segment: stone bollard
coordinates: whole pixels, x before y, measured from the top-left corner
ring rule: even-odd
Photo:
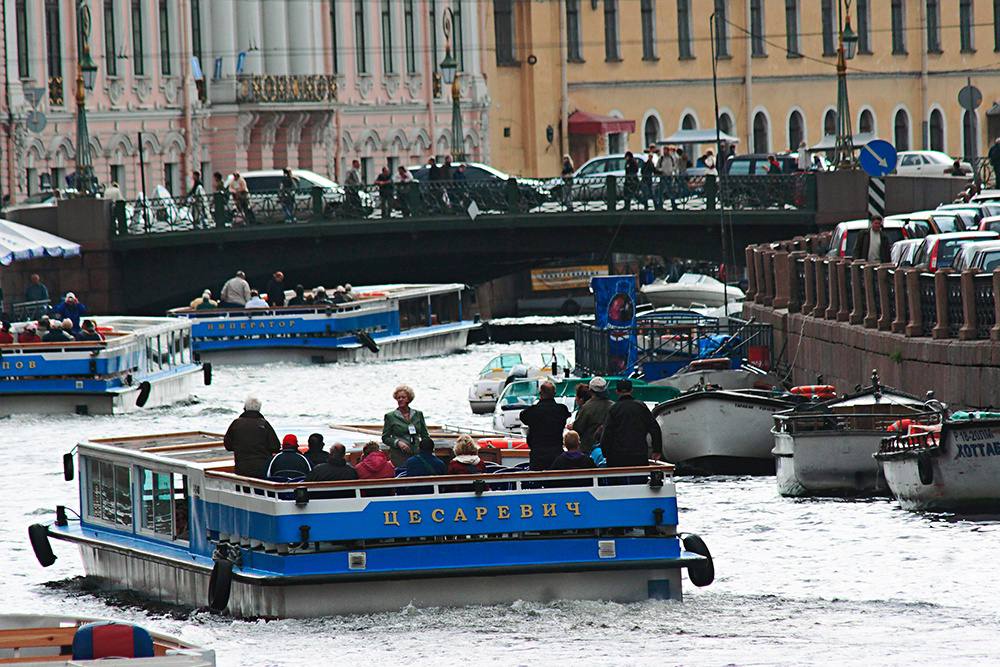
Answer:
[[[865,295],[864,268],[866,262],[859,260],[854,260],[848,264],[847,269],[851,275],[851,292],[853,303],[853,307],[849,314],[848,322],[855,325],[861,324],[865,317],[867,302]]]
[[[995,342],[1000,341],[1000,295],[1000,268],[994,270],[992,278],[995,323],[990,332],[990,339]]]
[[[754,302],[757,291],[757,279],[755,259],[756,246],[748,245],[745,249],[745,258],[747,270],[748,288],[745,294],[745,301],[750,302]]]
[[[805,253],[797,250],[788,254],[788,296],[787,309],[789,313],[795,313],[801,310],[803,296],[800,292],[800,287],[798,281],[798,273],[799,261],[805,257]]]
[[[828,270],[827,263],[830,261],[817,256],[815,263],[816,291],[816,304],[811,314],[815,317],[819,318],[823,318],[829,302],[828,277]]]
[[[803,302],[799,311],[804,315],[811,315],[816,305],[816,257],[813,255],[806,255],[804,259],[804,288],[805,292]]]
[[[766,277],[764,271],[763,252],[763,248],[757,248],[755,252],[754,260],[757,277],[757,291],[755,297],[755,302],[763,304],[767,295]]]
[[[884,264],[877,267],[876,272],[876,277],[879,287],[879,295],[881,314],[876,325],[880,331],[889,331],[892,327],[892,322],[891,309],[894,304],[890,304],[890,297],[888,287],[890,279],[889,272],[892,267],[890,264]]]
[[[774,258],[775,250],[767,249],[762,252],[764,279],[764,298],[762,303],[766,306],[772,306],[774,300],[775,292]]]
[[[772,260],[773,264],[774,278],[774,298],[772,302],[772,307],[776,309],[783,309],[788,308],[791,288],[790,285],[790,276],[794,278],[789,251],[782,250],[774,253]]]
[[[909,308],[909,322],[906,324],[904,333],[908,337],[922,336],[922,315],[921,311],[919,281],[920,272],[916,269],[907,269],[905,272],[905,277],[907,297]]]
[[[827,307],[823,315],[824,319],[837,320],[837,314],[840,309],[840,279],[843,275],[838,272],[839,259],[832,259],[827,262],[828,286],[828,294],[829,298]]]
[[[875,329],[878,325],[878,309],[881,305],[881,290],[879,290],[879,302],[877,302],[876,295],[876,285],[880,286],[876,280],[876,273],[878,266],[877,264],[864,263],[862,267],[862,281],[863,279],[865,305],[862,323],[864,327]]]
[[[948,291],[948,272],[944,269],[939,269],[934,275],[936,323],[932,330],[932,339],[944,339],[949,337]]]
[[[906,288],[907,284],[906,279],[906,271],[897,267],[895,270],[893,278],[894,283],[895,303],[896,316],[891,325],[892,332],[903,334],[909,319],[906,316],[906,312],[908,301]]]
[[[967,269],[961,272],[961,290],[963,313],[963,324],[960,328],[958,333],[959,341],[975,340],[978,336],[978,321],[976,309],[976,302],[975,279],[976,271],[971,269]]]

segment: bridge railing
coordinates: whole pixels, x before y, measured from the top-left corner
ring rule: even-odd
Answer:
[[[428,219],[457,216],[473,219],[482,216],[569,214],[616,211],[626,213],[660,210],[816,210],[815,174],[802,173],[775,175],[679,177],[645,179],[620,176],[543,180],[517,179],[490,181],[466,180],[397,183],[377,185],[259,191],[242,200],[224,191],[204,195],[118,201],[113,208],[113,235],[120,236],[218,229],[236,229],[262,225],[296,224],[335,220]]]
[[[934,339],[981,340],[1000,341],[1000,268],[986,274],[968,270],[957,272],[944,269],[932,272],[854,259],[828,256],[825,251],[829,241],[829,234],[819,234],[776,243],[746,247],[748,282],[747,301],[794,313],[902,334],[908,337],[930,337]]]

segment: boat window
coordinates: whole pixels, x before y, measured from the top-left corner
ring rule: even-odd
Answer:
[[[429,307],[426,298],[422,297],[399,302],[399,308],[400,326],[401,330],[406,330],[411,328],[428,326]]]
[[[459,302],[460,294],[457,292],[445,294],[437,295],[430,297],[431,317],[431,324],[441,324],[459,321]]]
[[[497,356],[490,360],[486,366],[482,369],[481,374],[490,373],[497,369],[508,371],[515,365],[522,363],[522,359],[520,354],[505,354]]]
[[[509,386],[504,395],[504,401],[508,404],[526,403],[526,399],[532,399],[536,397],[538,392],[538,382],[534,380],[530,381],[513,383]]]
[[[569,367],[569,362],[567,357],[562,352],[558,352],[554,354],[557,363],[560,369],[564,369]],[[542,353],[542,366],[546,368],[550,368],[552,363],[553,355],[552,353]]]
[[[192,363],[192,351],[191,334],[190,330],[184,330],[182,344],[182,364],[188,364]]]
[[[174,540],[188,540],[188,493],[186,476],[174,473],[152,471],[141,468],[142,484],[141,517],[141,528],[158,536]]]
[[[86,487],[86,513],[89,518],[128,528],[132,526],[132,501],[130,467],[86,457],[85,471],[87,476]]]

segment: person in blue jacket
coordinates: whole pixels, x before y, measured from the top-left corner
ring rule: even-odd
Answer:
[[[69,319],[72,323],[72,330],[75,334],[80,331],[80,326],[81,318],[85,317],[88,313],[87,307],[83,304],[79,302],[76,296],[73,292],[68,292],[65,296],[64,301],[58,304],[53,308],[53,312],[61,319]]]
[[[432,439],[428,438],[423,438],[419,444],[419,453],[409,458],[406,462],[406,477],[414,477],[438,475],[442,475],[446,472],[446,467],[443,461],[435,455],[435,445]]]

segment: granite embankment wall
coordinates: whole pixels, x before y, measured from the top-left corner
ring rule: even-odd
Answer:
[[[920,396],[929,390],[953,408],[979,409],[1000,407],[1000,307],[994,295],[1000,294],[1000,270],[993,274],[945,272],[930,273],[849,259],[829,258],[814,252],[826,246],[825,234],[762,246],[746,248],[750,285],[743,315],[773,326],[776,361],[794,384],[816,384],[818,375],[841,392],[869,382],[872,369],[877,370],[883,383]]]

